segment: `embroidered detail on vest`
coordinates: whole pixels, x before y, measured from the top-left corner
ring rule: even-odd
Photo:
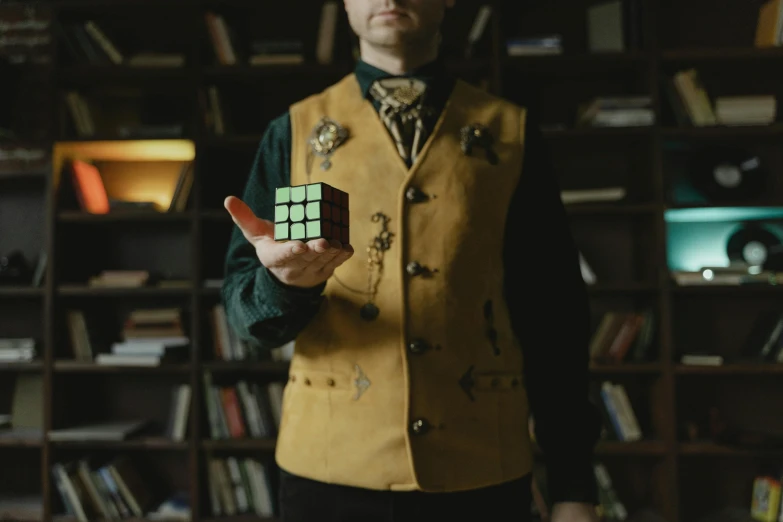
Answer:
[[[471,401],[475,401],[475,398],[472,392],[472,390],[475,384],[475,381],[472,374],[474,370],[474,366],[472,364],[459,380],[459,385],[468,396]]]
[[[462,128],[460,132],[461,138],[461,147],[464,154],[470,156],[474,147],[477,146],[484,148],[486,157],[490,164],[494,165],[498,165],[498,157],[493,148],[493,139],[487,127],[482,124],[477,123],[472,125],[468,125]]]
[[[494,326],[494,317],[493,315],[492,300],[487,300],[484,306],[484,314],[486,325],[486,334],[491,344],[495,356],[500,356],[500,350],[497,344],[497,337],[498,339],[497,331]]]
[[[313,154],[325,158],[321,165],[322,170],[328,170],[331,166],[331,157],[335,150],[347,140],[349,136],[347,129],[328,117],[323,117],[314,127],[309,139],[310,149],[311,154],[308,156],[307,167],[307,173],[309,177],[312,168]]]
[[[354,383],[357,389],[354,396],[354,400],[358,400],[361,396],[371,385],[371,381],[367,377],[361,368],[358,364],[354,366],[357,374],[354,380]]]

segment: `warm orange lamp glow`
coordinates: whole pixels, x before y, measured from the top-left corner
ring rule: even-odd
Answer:
[[[61,177],[63,167],[67,161],[80,161],[94,169],[90,177],[97,175],[103,191],[109,195],[126,201],[153,201],[160,210],[166,209],[169,205],[182,163],[193,161],[195,157],[195,143],[189,140],[119,140],[109,141],[60,142],[54,144],[53,157],[53,181],[56,187],[63,181]],[[99,211],[103,209],[102,203],[93,208]],[[93,167],[90,163],[99,164],[99,168]],[[101,173],[106,174],[101,180]]]

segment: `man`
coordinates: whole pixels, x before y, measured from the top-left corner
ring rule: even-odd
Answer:
[[[353,73],[324,91],[295,104],[267,128],[242,199],[229,196],[224,204],[237,225],[227,254],[224,300],[231,323],[240,335],[271,348],[296,339],[275,456],[281,470],[280,509],[283,522],[322,521],[528,520],[533,452],[528,430],[528,415],[534,416],[536,438],[546,460],[552,522],[595,521],[596,488],[591,464],[601,420],[588,400],[588,340],[590,332],[587,297],[568,223],[535,121],[528,110],[448,77],[438,57],[439,25],[455,0],[344,0],[350,23],[360,40],[361,59]],[[322,240],[276,242],[273,238],[274,197],[276,188],[322,182],[350,194],[350,244]]]

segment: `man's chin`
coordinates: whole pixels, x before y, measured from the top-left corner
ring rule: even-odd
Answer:
[[[370,40],[377,45],[391,47],[405,44],[415,39],[415,35],[413,32],[401,30],[394,28],[376,28],[371,35]]]

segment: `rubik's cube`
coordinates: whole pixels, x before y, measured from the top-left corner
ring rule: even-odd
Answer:
[[[275,200],[275,241],[299,240],[306,241],[321,238],[340,241],[343,245],[350,243],[349,226],[349,198],[347,193],[324,183],[315,183],[304,185],[277,188]]]

